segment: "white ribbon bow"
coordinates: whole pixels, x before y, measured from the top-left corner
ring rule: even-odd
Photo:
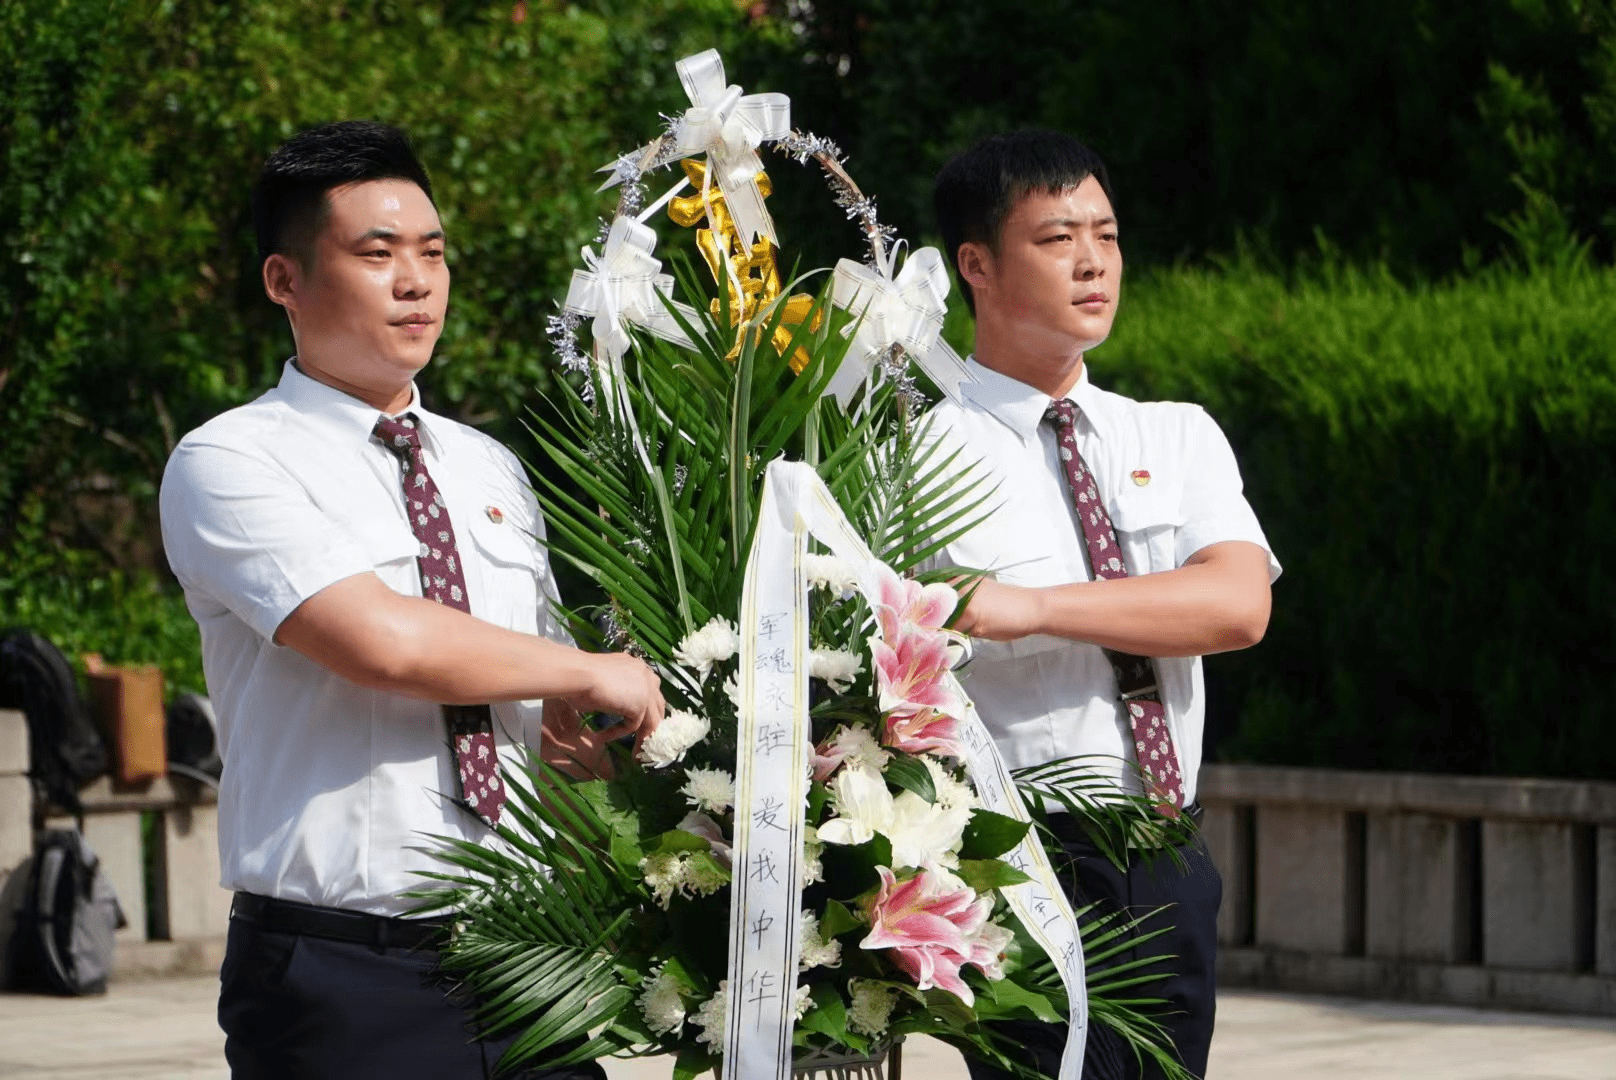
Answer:
[[[890,262],[878,270],[848,259],[839,260],[833,277],[833,303],[861,318],[856,324],[847,356],[825,391],[845,407],[858,387],[867,380],[878,357],[893,345],[901,346],[951,400],[959,400],[959,387],[970,379],[965,364],[941,336],[950,282],[946,261],[936,247],[926,247],[912,252],[894,278]]]
[[[709,50],[678,60],[676,67],[692,106],[674,123],[672,161],[705,153],[709,159],[708,177],[717,179],[743,242],[749,246],[760,236],[778,244],[774,226],[755,178],[764,166],[756,151],[761,142],[779,139],[790,132],[790,103],[787,95],[776,93],[744,95],[740,86],[727,84],[719,51]],[[601,170],[613,172],[602,188],[608,188],[622,181],[621,171],[615,162]],[[649,144],[633,156],[642,162],[650,148]]]
[[[652,253],[656,242],[656,231],[628,216],[615,217],[600,256],[586,245],[581,251],[588,269],[574,271],[563,306],[567,312],[585,317],[593,316],[592,332],[598,349],[614,363],[626,353],[631,343],[625,323],[632,323],[669,342],[693,349],[694,343],[667,310],[662,298],[671,297],[673,282],[671,275],[660,273],[661,265]],[[687,305],[676,302],[672,303],[692,326],[698,325],[699,315]]]

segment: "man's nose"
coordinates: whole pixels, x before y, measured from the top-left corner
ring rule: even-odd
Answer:
[[[1104,263],[1097,245],[1093,240],[1079,241],[1073,272],[1074,279],[1081,281],[1089,281],[1104,275]]]
[[[395,297],[399,299],[420,299],[430,292],[431,287],[423,260],[406,255],[396,261],[397,271],[394,284]]]

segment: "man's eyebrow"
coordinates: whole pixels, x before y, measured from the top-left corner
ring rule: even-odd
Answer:
[[[1076,228],[1085,226],[1098,227],[1111,226],[1116,224],[1116,219],[1113,215],[1089,221],[1085,221],[1068,217],[1049,217],[1038,223],[1037,229],[1041,229],[1053,227]]]
[[[363,243],[370,240],[377,239],[393,242],[400,240],[399,234],[391,228],[378,226],[368,230],[355,243]],[[421,235],[421,241],[440,240],[445,238],[445,232],[441,228],[430,231]]]

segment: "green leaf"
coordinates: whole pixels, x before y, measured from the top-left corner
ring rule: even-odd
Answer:
[[[839,901],[833,899],[827,901],[823,913],[820,917],[820,931],[822,936],[827,939],[864,927],[864,923]]]
[[[973,810],[971,818],[964,831],[964,840],[959,853],[962,859],[991,859],[1013,849],[1026,836],[1031,824],[982,809]]]
[[[967,859],[961,858],[956,874],[978,894],[1023,883],[1032,880],[1027,874],[999,859]]]
[[[797,1024],[799,1028],[821,1034],[838,1043],[846,1043],[848,1035],[846,1007],[838,991],[828,982],[814,983],[811,993],[814,1004]]]
[[[721,1060],[719,1056],[704,1049],[701,1045],[691,1042],[681,1047],[674,1062],[672,1080],[696,1080],[706,1074],[713,1073]]]
[[[1030,1013],[1033,1018],[1048,1023],[1064,1023],[1069,1018],[1055,1008],[1048,996],[1021,985],[1012,977],[988,982],[988,995],[994,1004],[1005,1010],[1000,1015],[1010,1017],[1022,1011]],[[985,1014],[985,1010],[979,1006],[978,1011]]]
[[[912,757],[895,755],[888,763],[883,772],[884,777],[889,781],[906,790],[914,792],[928,803],[935,803],[937,795],[934,782],[931,773],[919,759]]]
[[[707,839],[681,829],[674,829],[661,833],[652,843],[650,849],[654,853],[707,852],[711,850],[711,844]]]

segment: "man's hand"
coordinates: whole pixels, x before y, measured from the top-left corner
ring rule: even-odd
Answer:
[[[540,757],[546,763],[574,779],[585,780],[596,778],[610,779],[614,774],[609,748],[612,740],[605,731],[597,731],[584,722],[572,705],[563,699],[548,699],[544,702],[543,727]]]
[[[973,637],[996,641],[1011,641],[1040,632],[1040,625],[1043,615],[1041,590],[1002,584],[989,578],[974,579],[962,578],[952,582],[964,598],[969,597],[968,604],[955,623],[954,629]]]
[[[665,703],[661,693],[659,676],[644,661],[624,653],[588,654],[590,680],[584,691],[570,696],[568,700],[577,713],[601,712],[622,717],[621,722],[594,734],[603,744],[633,733],[636,750],[644,738],[654,732],[664,716]]]

